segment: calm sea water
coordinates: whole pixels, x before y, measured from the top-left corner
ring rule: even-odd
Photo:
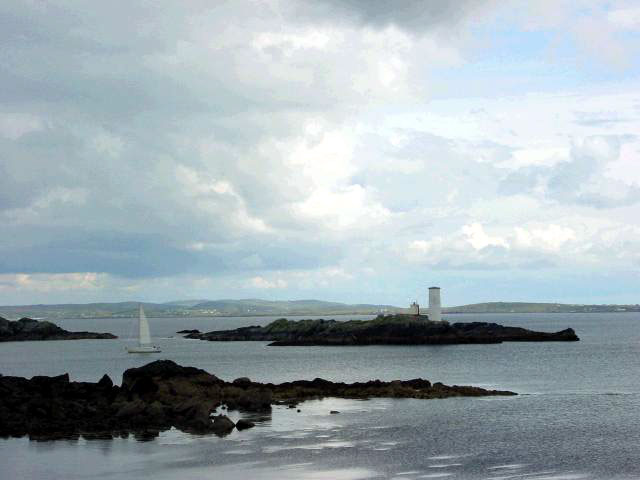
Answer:
[[[497,345],[330,347],[268,347],[265,342],[206,342],[182,339],[175,331],[185,328],[208,330],[269,323],[274,317],[232,318],[151,319],[152,332],[163,352],[152,356],[126,354],[125,347],[136,335],[133,319],[62,320],[57,323],[70,330],[108,331],[121,336],[119,340],[0,343],[0,373],[7,375],[54,375],[68,372],[74,380],[96,381],[106,372],[118,383],[124,370],[163,357],[185,365],[197,366],[228,380],[241,376],[273,382],[316,377],[349,382],[378,378],[388,380],[421,377],[449,384],[466,384],[517,391],[521,396],[506,398],[419,400],[376,399],[367,401],[332,399],[302,403],[301,412],[275,407],[270,415],[257,418],[258,427],[223,438],[190,435],[173,430],[148,443],[131,439],[31,442],[27,439],[0,439],[0,479],[124,479],[135,478],[172,479],[341,479],[394,478],[579,479],[640,478],[640,313],[597,314],[449,315],[451,321],[482,320],[546,331],[574,327],[582,341],[569,343],[508,343]],[[340,410],[340,415],[330,415],[329,410]]]

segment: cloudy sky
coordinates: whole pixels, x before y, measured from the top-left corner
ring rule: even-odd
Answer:
[[[640,1],[360,1],[356,0],[234,1],[148,2],[2,1],[0,9],[0,304],[210,298],[317,299],[404,305],[415,299],[425,303],[426,286],[441,285],[445,305],[497,300],[596,303],[639,303],[640,295]]]

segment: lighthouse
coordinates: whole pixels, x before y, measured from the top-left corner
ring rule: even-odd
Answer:
[[[441,322],[441,306],[440,287],[430,287],[428,296],[429,300],[429,320],[437,322]]]

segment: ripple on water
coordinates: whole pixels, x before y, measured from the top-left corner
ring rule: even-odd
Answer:
[[[438,461],[439,460],[450,460],[464,457],[467,455],[453,454],[447,454],[443,455],[433,456],[428,457],[428,460]]]
[[[363,468],[341,468],[322,470],[312,470],[312,464],[306,463],[294,464],[289,466],[292,468],[272,467],[263,467],[238,469],[237,466],[223,466],[217,470],[215,478],[222,478],[232,480],[243,480],[250,478],[265,480],[323,480],[327,479],[338,480],[361,480],[379,477],[375,471]]]
[[[590,475],[585,473],[574,473],[569,472],[565,473],[560,473],[542,476],[530,477],[536,480],[577,480],[591,477]]]
[[[500,465],[489,467],[488,466],[488,470],[508,469],[510,470],[515,469],[519,469],[523,468],[529,464],[507,464],[505,465]]]
[[[247,449],[237,449],[235,450],[230,450],[223,452],[224,454],[235,455],[245,455],[254,453],[254,451]]]
[[[282,445],[266,446],[262,448],[262,453],[274,453],[289,450],[321,450],[326,449],[349,448],[355,447],[355,443],[348,441],[343,441],[336,440],[332,441],[309,444]]]
[[[503,469],[501,470],[496,470],[505,475],[494,476],[488,477],[487,480],[508,480],[512,479],[541,480],[575,480],[587,478],[590,478],[590,475],[582,473],[559,473],[552,471],[542,471],[526,473],[519,473],[515,471],[528,464],[514,464],[513,466],[507,465],[506,466],[490,467],[487,469]]]

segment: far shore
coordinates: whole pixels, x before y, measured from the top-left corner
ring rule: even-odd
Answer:
[[[307,313],[297,314],[281,313],[273,314],[269,313],[259,314],[246,314],[242,315],[236,314],[182,315],[161,315],[147,314],[147,318],[171,318],[175,319],[182,318],[186,319],[199,318],[239,318],[272,317],[289,318],[300,317],[304,318],[317,317],[329,318],[336,317],[363,316],[376,316],[382,312],[376,312],[374,313]],[[504,315],[536,315],[581,314],[579,315],[591,314],[614,313],[618,314],[623,313],[639,313],[635,310],[587,311],[551,312],[462,312],[458,311],[452,312],[447,312],[445,308],[442,314],[447,316]],[[57,320],[79,320],[84,319],[88,320],[99,319],[111,320],[114,319],[138,319],[137,315],[119,316],[64,316],[34,317],[26,314],[12,317],[4,315],[0,311],[0,316],[9,320],[15,321],[26,317],[38,320],[56,321]]]

